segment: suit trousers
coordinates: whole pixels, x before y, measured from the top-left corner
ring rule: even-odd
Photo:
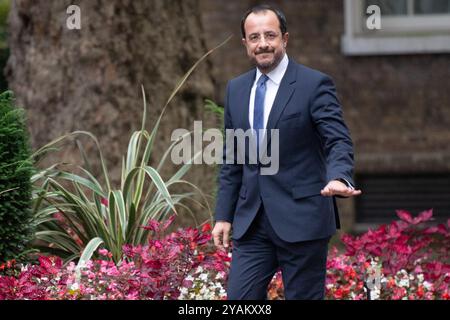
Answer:
[[[279,238],[271,226],[262,204],[255,218],[246,233],[238,240],[232,238],[232,259],[228,282],[228,289],[227,294],[228,300],[267,300],[267,288],[276,271],[281,269],[285,294],[285,298],[289,300],[324,300],[325,288],[327,254],[330,237],[315,240],[290,243]]]

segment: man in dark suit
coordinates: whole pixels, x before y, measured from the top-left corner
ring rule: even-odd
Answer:
[[[359,195],[362,191],[354,189],[352,180],[353,164],[353,147],[349,132],[344,122],[340,105],[336,97],[335,87],[330,77],[320,72],[296,63],[285,54],[288,38],[286,20],[282,12],[270,6],[262,5],[253,8],[244,15],[241,25],[244,45],[256,68],[230,81],[227,87],[225,107],[225,129],[255,130],[257,145],[261,146],[261,140],[266,139],[267,149],[274,150],[268,130],[279,129],[279,143],[276,147],[279,154],[278,172],[270,175],[260,174],[264,166],[262,159],[255,164],[248,163],[248,154],[244,155],[247,163],[223,163],[219,177],[219,189],[215,213],[216,222],[212,233],[216,246],[227,248],[232,227],[233,252],[228,284],[228,299],[265,299],[267,287],[276,271],[281,267],[286,299],[324,299],[327,249],[329,240],[339,226],[339,220],[335,198]]]

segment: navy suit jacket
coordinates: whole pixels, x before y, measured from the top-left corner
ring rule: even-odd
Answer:
[[[215,213],[215,220],[232,222],[233,226],[232,238],[237,239],[242,237],[255,217],[262,202],[272,227],[279,237],[288,242],[304,241],[324,238],[333,235],[339,227],[339,218],[335,198],[322,196],[319,191],[332,179],[345,179],[352,184],[353,162],[353,147],[348,128],[345,124],[333,81],[328,75],[299,64],[291,59],[281,82],[267,122],[266,129],[279,129],[279,171],[273,175],[260,175],[261,164],[226,164],[222,164],[219,176],[219,185]],[[249,107],[250,91],[255,79],[256,68],[228,82],[226,93],[224,122],[226,129],[249,129]],[[270,134],[268,134],[268,149],[270,149]]]

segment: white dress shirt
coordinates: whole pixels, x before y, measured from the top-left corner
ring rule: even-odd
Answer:
[[[264,130],[266,127],[269,116],[271,110],[277,93],[282,79],[287,69],[289,61],[287,54],[284,54],[284,56],[276,68],[267,74],[268,78],[269,78],[266,83],[266,91],[264,103]],[[257,67],[255,80],[251,90],[250,98],[249,103],[249,123],[252,130],[253,128],[254,105],[255,101],[255,94],[257,82],[262,74],[261,72]]]

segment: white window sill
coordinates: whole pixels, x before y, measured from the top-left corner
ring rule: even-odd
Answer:
[[[420,36],[393,36],[389,37],[385,36],[381,37],[370,37],[366,36],[360,37],[353,35],[343,35],[341,42],[341,50],[344,55],[384,55],[407,54],[434,53],[446,53],[450,52],[450,35]]]

